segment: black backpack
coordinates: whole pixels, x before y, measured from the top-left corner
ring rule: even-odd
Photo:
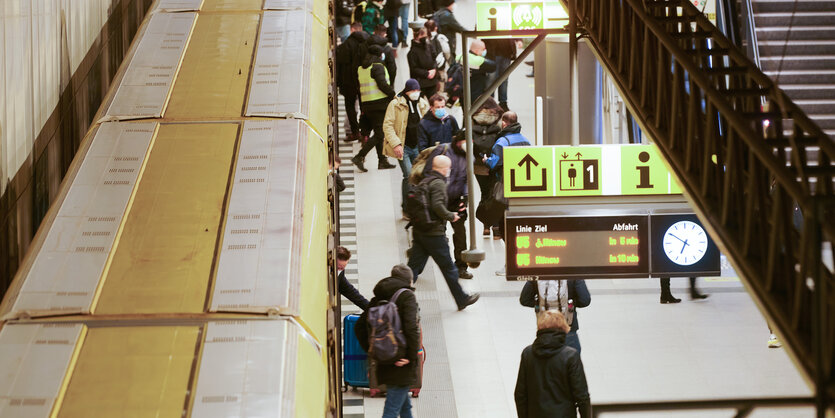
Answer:
[[[404,204],[403,210],[409,219],[409,222],[405,228],[413,227],[415,231],[425,232],[437,227],[441,221],[433,218],[430,207],[429,184],[435,178],[425,178],[417,184],[409,184],[409,189]]]
[[[447,70],[447,79],[445,85],[445,91],[449,98],[448,105],[453,105],[459,98],[463,97],[463,66],[457,62],[453,62]]]

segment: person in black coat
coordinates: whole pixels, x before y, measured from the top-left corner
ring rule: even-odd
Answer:
[[[393,85],[395,80],[397,71],[396,58],[396,50],[391,47],[388,43],[388,39],[386,36],[387,29],[385,25],[377,25],[374,32],[369,41],[369,45],[378,45],[382,48],[384,65],[389,74],[391,84]]]
[[[384,134],[382,127],[388,105],[396,94],[391,85],[393,81],[390,74],[386,77],[387,71],[381,59],[383,49],[378,45],[370,45],[364,61],[360,68],[370,71],[370,75],[376,86],[386,96],[378,99],[363,101],[360,93],[361,108],[363,115],[367,120],[374,133],[351,160],[360,172],[366,172],[367,170],[364,165],[365,157],[372,148],[376,148],[378,159],[378,169],[389,169],[397,167],[384,158],[382,145]]]
[[[437,91],[438,71],[436,67],[436,59],[437,53],[431,43],[427,41],[428,37],[428,32],[426,28],[420,28],[412,42],[411,48],[407,55],[410,72],[410,77],[416,79],[419,83],[422,95],[428,98],[432,97]]]
[[[349,121],[351,131],[346,141],[359,139],[360,132],[356,109],[356,103],[359,93],[359,84],[357,74],[357,70],[361,64],[361,60],[366,56],[368,44],[369,35],[362,30],[361,22],[356,22],[350,26],[351,33],[345,41],[336,48],[335,71],[336,82],[339,92],[343,96],[345,108]]]
[[[573,301],[574,308],[581,308],[589,306],[591,302],[591,295],[583,279],[576,279],[574,280],[564,280],[561,282],[567,282],[567,298]],[[527,281],[523,288],[519,300],[521,305],[535,308],[535,312],[540,313],[544,304],[541,300],[538,285],[538,281]],[[579,354],[581,351],[581,346],[577,332],[579,328],[578,314],[575,310],[569,331],[566,336],[566,344],[574,348]],[[551,308],[557,308],[552,306]]]
[[[406,341],[405,357],[392,364],[376,364],[376,374],[378,383],[387,385],[387,393],[383,417],[410,416],[411,405],[409,398],[409,389],[417,382],[418,352],[420,347],[419,310],[417,301],[414,292],[411,269],[405,265],[400,264],[393,267],[390,276],[378,282],[374,289],[374,296],[369,304],[369,308],[379,305],[382,301],[387,301],[400,289],[408,289],[400,294],[395,302],[401,322],[401,328]],[[369,328],[367,316],[367,310],[360,315],[355,326],[355,333],[362,348],[368,353],[369,347]]]
[[[528,346],[523,350],[514,394],[518,418],[556,418],[577,417],[578,410],[581,418],[592,417],[592,411],[589,392],[582,362],[578,352],[565,344],[566,332],[570,329],[561,313],[554,311],[542,311],[537,316],[537,336],[533,344]]]
[[[351,257],[351,251],[342,246],[338,246],[336,250],[339,285],[338,285],[340,294],[344,296],[364,311],[368,309],[369,302],[347,279],[345,275],[345,269]]]

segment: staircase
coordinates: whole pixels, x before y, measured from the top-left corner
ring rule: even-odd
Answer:
[[[786,90],[802,96],[789,96],[727,39],[687,0],[569,0],[577,3],[576,16],[581,34],[586,37],[598,59],[612,77],[635,120],[656,145],[680,181],[694,210],[732,262],[737,272],[779,333],[798,367],[816,389],[815,402],[820,417],[835,398],[835,281],[832,269],[832,253],[825,251],[835,240],[835,143],[791,98],[820,115],[835,114],[817,90],[831,90],[835,75],[817,67],[819,59],[806,59],[827,41],[794,41],[787,50],[795,59],[785,61],[778,77],[794,89]],[[775,45],[768,43],[762,46],[767,58],[775,56]],[[811,30],[806,36],[828,36],[824,30]],[[771,58],[764,70],[777,72]],[[762,32],[779,37],[780,30]],[[801,81],[800,74],[811,76]],[[762,4],[777,5],[773,0]]]
[[[753,10],[761,70],[776,82],[798,106],[832,138],[835,138],[835,0],[752,0]]]

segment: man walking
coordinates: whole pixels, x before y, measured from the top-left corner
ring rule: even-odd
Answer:
[[[457,222],[460,218],[457,213],[448,210],[447,182],[451,169],[451,160],[442,154],[432,159],[432,171],[428,173],[417,187],[425,187],[427,192],[427,209],[433,221],[432,225],[423,230],[413,227],[413,242],[409,254],[408,265],[411,269],[415,278],[422,272],[429,257],[434,260],[442,272],[459,311],[476,302],[480,296],[476,293],[468,296],[458,283],[459,275],[458,270],[450,256],[449,245],[446,236],[446,221]]]
[[[382,153],[382,143],[384,135],[382,127],[387,107],[389,103],[396,94],[391,86],[389,75],[381,59],[382,49],[379,45],[370,45],[368,49],[368,53],[363,64],[358,70],[358,77],[360,94],[361,108],[364,115],[368,120],[373,130],[373,134],[352,160],[360,172],[368,171],[364,166],[365,157],[372,148],[376,148],[378,159],[378,169],[390,169],[394,167]]]
[[[362,59],[367,55],[367,43],[369,35],[362,30],[362,23],[354,22],[350,27],[350,34],[344,42],[336,48],[336,81],[339,92],[342,94],[351,132],[344,140],[350,141],[359,139],[360,133],[356,109],[356,102],[359,92],[358,70]]]
[[[419,83],[414,79],[406,80],[405,89],[390,102],[386,111],[383,126],[385,137],[383,148],[384,155],[394,157],[398,160],[403,176],[401,184],[402,199],[401,204],[405,202],[408,190],[408,179],[411,172],[412,164],[418,155],[418,127],[421,117],[427,112],[429,105],[427,101],[421,94]]]

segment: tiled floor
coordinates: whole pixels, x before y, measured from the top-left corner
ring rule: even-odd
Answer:
[[[584,363],[593,403],[631,401],[810,395],[810,391],[784,349],[767,349],[768,328],[756,306],[730,270],[725,270],[722,278],[699,279],[700,288],[711,297],[698,303],[687,300],[687,279],[672,279],[673,293],[685,300],[676,305],[660,305],[658,279],[587,280],[593,303],[578,311]],[[481,292],[481,301],[459,313],[437,267],[431,261],[417,283],[427,357],[421,397],[413,400],[415,415],[428,418],[515,417],[513,395],[520,353],[535,338],[535,322],[531,310],[517,303],[522,283],[508,282],[493,273],[504,265],[504,243],[479,237],[478,246],[487,252],[487,260],[474,272],[475,280],[461,281],[465,290]],[[349,188],[340,197],[342,242],[356,254],[348,268],[348,276],[370,300],[374,284],[387,275],[394,264],[406,261],[407,238],[399,207],[400,169],[376,170],[374,151],[368,155],[367,173],[355,173],[350,159],[359,146],[340,143],[341,171]],[[532,79],[526,78],[522,69],[511,75],[510,106],[519,113],[524,135],[533,133]],[[344,410],[345,417],[381,417],[384,398],[368,398],[368,390],[346,392]],[[607,415],[637,417],[733,417],[732,410],[681,413],[647,413]],[[813,417],[811,409],[755,410],[753,417]],[[401,90],[407,74],[406,49],[400,49],[395,90]],[[464,24],[474,8],[470,0],[460,1],[456,13]],[[343,314],[358,310],[343,298]]]

